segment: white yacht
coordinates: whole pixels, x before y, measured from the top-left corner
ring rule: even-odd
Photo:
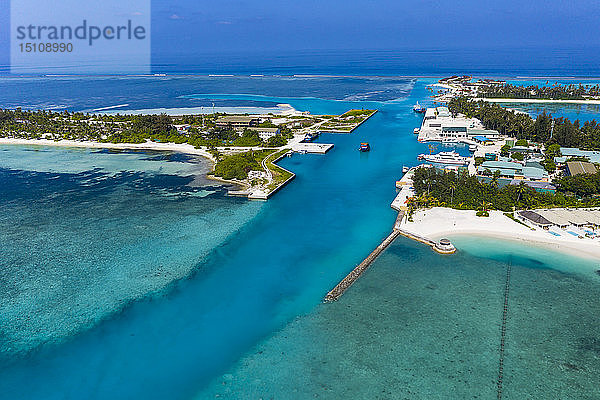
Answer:
[[[457,152],[451,151],[453,152],[441,152],[437,154],[420,154],[418,157],[419,160],[425,160],[434,163],[454,165],[465,165],[469,163],[467,157],[460,156]]]
[[[455,138],[449,137],[445,137],[447,138],[442,138],[441,142],[444,144],[456,144],[460,142]]]

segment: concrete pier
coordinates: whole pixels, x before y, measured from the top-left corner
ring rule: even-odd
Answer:
[[[376,249],[352,271],[337,285],[325,296],[324,301],[327,302],[332,302],[337,300],[364,272],[372,263],[393,241],[400,233],[398,230],[394,229],[391,234],[382,241],[380,245],[375,248]]]
[[[439,243],[427,238],[416,235],[401,229],[401,224],[404,218],[405,213],[401,211],[398,215],[394,225],[393,231],[356,267],[325,296],[324,302],[331,302],[335,301],[360,277],[375,260],[398,236],[402,235],[409,238],[431,246],[433,250],[441,254],[451,254],[455,252],[455,249],[448,251],[440,247]]]
[[[292,145],[291,150],[298,153],[304,153],[325,154],[334,147],[334,144],[318,143],[297,143]]]

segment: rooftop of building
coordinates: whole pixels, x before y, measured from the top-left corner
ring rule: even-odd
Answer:
[[[450,117],[451,115],[449,110],[448,107],[442,106],[436,108],[437,113],[438,117]]]
[[[544,225],[548,226],[553,224],[551,222],[539,214],[533,211],[527,210],[522,210],[524,211],[519,211],[518,214],[525,218],[526,218],[535,223],[540,225]]]
[[[571,161],[566,163],[568,171],[570,175],[587,174],[593,174],[597,172],[597,167],[593,164],[589,162],[575,161]]]
[[[555,186],[549,182],[537,181],[524,181],[520,179],[514,179],[510,181],[511,186],[512,185],[519,185],[520,183],[524,183],[528,186],[537,189],[556,190],[556,186]]]
[[[259,116],[241,116],[230,115],[226,116],[218,117],[217,122],[226,123],[249,123],[253,121],[259,120]]]
[[[563,157],[587,157],[590,162],[596,163],[600,163],[600,151],[582,150],[577,148],[561,147],[561,153]]]
[[[487,170],[492,172],[499,171],[502,176],[515,177],[513,176],[519,175],[529,179],[540,180],[548,177],[548,173],[537,163],[529,163],[525,166],[519,163],[510,161],[500,160],[498,161],[484,161],[477,169],[477,173],[483,173]]]
[[[280,128],[274,127],[251,127],[247,129],[264,132],[276,132],[280,130]]]
[[[547,177],[547,175],[546,170],[535,167],[523,167],[521,171],[522,175],[530,179],[542,179],[546,177]]]
[[[484,161],[481,165],[481,167],[492,168],[511,169],[515,170],[520,170],[524,167],[523,166],[522,164],[510,161],[501,160],[495,161],[489,160],[491,161]]]

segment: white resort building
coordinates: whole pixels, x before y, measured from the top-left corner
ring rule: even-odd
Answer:
[[[275,127],[250,127],[252,128],[247,128],[249,129],[257,132],[261,140],[266,141],[270,138],[280,134],[280,129]]]
[[[468,143],[472,142],[475,136],[486,138],[491,140],[498,139],[500,135],[499,131],[491,130],[486,130],[478,119],[474,118],[467,118],[461,115],[453,117],[447,107],[437,107],[435,108],[427,108],[419,133],[418,140],[421,142],[431,141],[464,142]]]

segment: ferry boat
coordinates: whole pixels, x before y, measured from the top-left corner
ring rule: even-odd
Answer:
[[[434,163],[444,164],[459,165],[467,165],[467,157],[463,157],[453,151],[451,152],[441,152],[437,154],[420,154],[418,157],[419,160],[425,160]]]
[[[426,108],[421,106],[418,102],[413,106],[413,111],[417,113],[424,113],[426,112]]]
[[[369,143],[361,143],[359,149],[362,152],[366,152],[370,151],[370,147]]]

